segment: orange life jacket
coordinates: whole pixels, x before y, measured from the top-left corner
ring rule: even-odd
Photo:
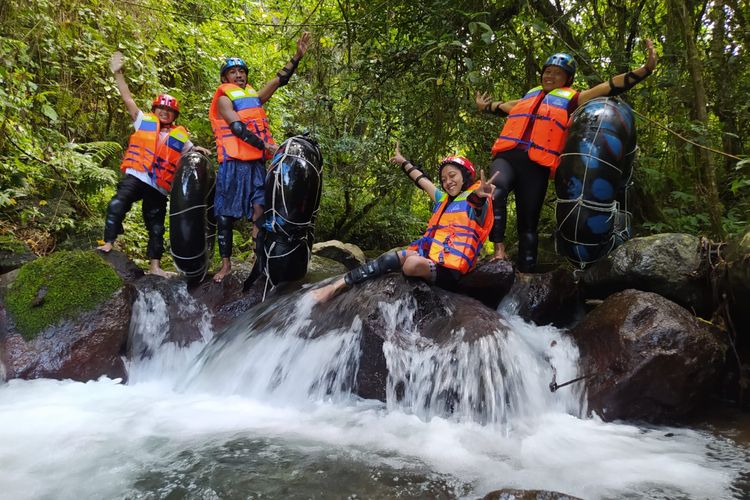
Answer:
[[[160,121],[153,113],[145,113],[135,133],[131,135],[129,144],[120,167],[123,172],[129,168],[139,171],[147,172],[149,176],[156,181],[156,185],[167,191],[170,190],[179,159],[185,144],[189,138],[188,132],[183,126],[172,127],[166,135],[160,137]]]
[[[219,163],[222,163],[225,159],[250,160],[265,158],[266,151],[253,147],[233,134],[218,110],[218,101],[221,96],[227,96],[232,103],[234,111],[239,115],[241,121],[247,126],[248,130],[260,137],[264,142],[276,144],[269,131],[268,118],[256,91],[249,84],[244,88],[228,83],[223,83],[218,88],[213,97],[209,112],[209,117],[216,141]]]
[[[522,145],[528,147],[529,159],[541,165],[550,168],[552,176],[560,161],[560,155],[564,146],[569,118],[568,108],[577,91],[568,87],[557,88],[545,94],[540,86],[532,89],[513,107],[508,116],[504,126],[493,146],[492,151],[493,156],[500,152],[510,150]],[[524,134],[532,117],[534,121],[528,142],[524,140]]]
[[[473,268],[480,254],[481,249],[488,236],[494,222],[492,202],[491,198],[486,199],[486,204],[482,211],[481,216],[477,216],[475,209],[468,203],[467,196],[478,188],[480,183],[478,182],[451,200],[447,193],[441,203],[436,204],[426,230],[423,236],[409,245],[408,249],[416,251],[421,255],[447,268],[454,269],[464,274]]]

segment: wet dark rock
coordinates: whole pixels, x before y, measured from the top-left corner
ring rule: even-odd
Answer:
[[[103,375],[113,378],[127,379],[127,372],[122,358],[128,336],[128,327],[134,290],[127,284],[109,300],[71,320],[67,319],[45,329],[32,341],[27,342],[16,331],[11,319],[7,316],[4,306],[0,308],[0,356],[8,379],[15,378],[31,379],[40,378],[69,379],[80,381],[96,380]]]
[[[712,304],[708,283],[708,267],[705,262],[702,242],[700,238],[688,234],[669,233],[631,239],[585,271],[582,278],[582,290],[587,298],[604,298],[616,292],[631,288],[656,293],[704,316],[710,317],[712,310]]]
[[[389,329],[389,321],[382,307],[404,297],[410,297],[415,308],[416,330],[420,336],[439,344],[445,343],[459,335],[467,342],[473,342],[496,331],[507,328],[498,313],[472,298],[427,285],[423,280],[408,279],[397,273],[391,273],[379,278],[363,283],[345,291],[327,302],[314,308],[311,315],[313,329],[311,336],[323,335],[328,332],[347,327],[352,324],[357,316],[362,320],[362,340],[360,366],[357,376],[357,394],[365,398],[385,400],[387,373],[383,344]]]
[[[484,496],[482,500],[582,500],[578,497],[575,497],[557,492],[542,490],[501,489],[496,491],[491,492]]]
[[[26,244],[4,237],[0,239],[0,274],[4,274],[19,268],[27,262],[37,258]]]
[[[461,278],[458,285],[458,291],[472,297],[477,299],[490,308],[496,309],[503,298],[512,287],[515,279],[515,272],[511,262],[506,260],[499,260],[478,264],[475,269]]]
[[[110,265],[121,278],[126,282],[132,282],[144,276],[145,274],[143,270],[139,267],[123,253],[117,250],[111,250],[109,253],[97,252],[106,263]]]
[[[34,298],[31,303],[32,307],[37,307],[42,304],[43,301],[46,296],[48,291],[48,286],[42,285],[38,289]]]
[[[515,312],[525,320],[540,325],[552,324],[558,327],[570,325],[577,316],[579,309],[579,292],[571,272],[560,268],[550,272],[538,274],[518,273],[511,289],[506,296],[506,301],[512,301]]]
[[[607,421],[621,419],[657,422],[678,420],[696,410],[706,398],[715,382],[724,357],[725,347],[712,331],[682,307],[656,294],[634,290],[627,290],[609,297],[570,332],[576,340],[581,353],[581,371],[589,376],[587,383],[589,411],[595,412]]]
[[[353,269],[365,263],[366,259],[362,250],[357,246],[350,243],[346,243],[336,240],[330,240],[328,241],[315,243],[312,248],[313,254],[333,260],[342,263],[349,269]]]

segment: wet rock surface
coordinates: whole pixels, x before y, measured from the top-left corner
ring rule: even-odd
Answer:
[[[582,288],[586,297],[603,299],[614,293],[631,288],[656,293],[698,313],[710,316],[712,309],[711,298],[707,284],[708,270],[703,257],[701,239],[693,235],[674,233],[668,233],[632,239],[617,248],[605,258],[601,260],[585,271],[582,278]]]
[[[595,412],[607,421],[620,419],[641,420],[653,422],[675,421],[687,416],[705,400],[715,383],[724,356],[725,346],[711,330],[680,306],[656,294],[627,289],[608,298],[571,331],[580,349],[582,373],[589,375],[587,382],[589,412]]]
[[[433,287],[420,280],[408,279],[399,274],[391,273],[380,278],[357,285],[313,309],[311,316],[314,326],[313,337],[351,325],[357,316],[362,322],[362,342],[360,366],[357,376],[357,394],[364,398],[385,399],[387,373],[383,344],[392,329],[386,307],[399,299],[409,297],[414,307],[415,328],[418,335],[439,345],[460,338],[467,342],[473,342],[498,330],[507,332],[508,328],[499,313],[472,298]],[[409,332],[395,332],[395,343],[399,336]]]
[[[570,325],[579,313],[579,291],[573,279],[572,273],[564,269],[557,270],[541,274],[518,273],[512,287],[505,298],[506,301],[511,301],[515,312],[525,320],[540,325],[552,324],[558,327]]]
[[[131,312],[131,306],[134,289],[126,285],[109,300],[71,320],[64,320],[43,330],[34,340],[27,342],[16,332],[11,319],[6,315],[4,306],[0,311],[0,345],[7,378],[20,378],[27,379],[42,378],[69,379],[84,381],[96,379],[103,375],[113,378],[127,379],[126,369],[122,359],[128,337],[128,328]]]
[[[499,260],[495,261],[478,264],[476,268],[461,278],[458,285],[458,291],[480,301],[488,307],[495,309],[514,284],[515,278],[515,271],[511,262],[507,260]]]

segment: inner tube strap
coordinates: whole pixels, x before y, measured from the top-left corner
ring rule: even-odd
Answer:
[[[589,153],[569,152],[560,154],[560,158],[567,156],[580,156],[594,159],[616,170],[622,174],[622,170],[613,164]]]

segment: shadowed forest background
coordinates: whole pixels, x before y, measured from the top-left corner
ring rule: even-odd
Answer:
[[[637,113],[639,151],[631,193],[635,235],[674,231],[704,235],[718,242],[743,229],[750,218],[750,54],[750,7],[747,0],[712,2],[685,0],[652,1],[636,0],[560,2],[547,0],[505,1],[449,0],[422,1],[296,0],[282,1],[180,0],[2,0],[0,10],[0,246],[22,241],[40,256],[59,248],[92,248],[101,237],[105,210],[120,174],[118,166],[132,126],[107,64],[112,51],[121,50],[126,57],[124,75],[141,109],[148,109],[155,94],[165,91],[179,98],[182,110],[178,122],[188,127],[196,144],[214,148],[207,112],[224,57],[241,56],[250,66],[249,82],[257,89],[274,76],[294,52],[296,40],[303,29],[313,33],[313,43],[289,85],[279,90],[266,106],[277,141],[306,130],[319,141],[324,157],[324,190],[315,238],[348,240],[368,249],[387,249],[407,242],[422,232],[430,210],[427,198],[388,160],[398,139],[403,153],[435,178],[440,157],[461,153],[486,169],[492,143],[503,123],[499,117],[476,112],[474,92],[489,91],[497,101],[515,99],[538,83],[542,62],[555,51],[571,52],[580,65],[574,86],[580,90],[644,64],[646,38],[654,39],[660,60],[654,74],[623,97]],[[129,212],[120,246],[133,256],[143,257],[147,237],[137,208]],[[252,249],[249,225],[234,231],[240,258]],[[540,228],[550,233],[554,224],[553,190],[549,189]]]

